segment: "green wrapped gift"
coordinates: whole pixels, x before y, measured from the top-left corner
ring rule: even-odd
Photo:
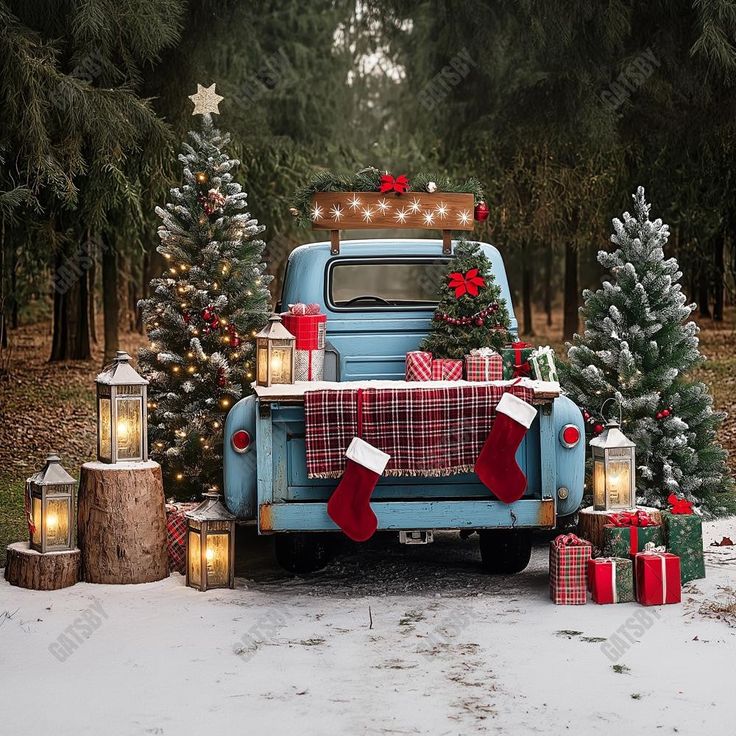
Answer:
[[[529,360],[534,349],[531,344],[524,342],[516,342],[501,349],[501,353],[503,364],[503,379],[511,379],[521,377],[529,377],[531,374],[531,368]]]
[[[664,544],[663,528],[661,525],[636,526],[617,526],[613,524],[606,524],[603,529],[603,557],[630,557],[644,550],[646,544],[652,542],[656,547]]]
[[[681,580],[683,584],[689,581],[705,577],[702,531],[702,521],[700,517],[694,514],[675,514],[668,512],[662,512],[662,517],[667,551],[680,557]]]
[[[555,355],[553,349],[548,346],[535,349],[530,356],[529,361],[531,368],[531,375],[535,380],[551,382],[559,382]]]

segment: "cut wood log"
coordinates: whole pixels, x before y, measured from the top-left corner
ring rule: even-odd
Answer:
[[[76,548],[69,551],[50,552],[43,554],[31,549],[28,542],[18,542],[8,546],[5,573],[5,579],[12,585],[35,590],[56,590],[74,585],[79,580],[80,550]]]
[[[594,548],[602,551],[603,545],[603,529],[605,524],[609,523],[608,518],[614,511],[597,511],[591,506],[580,510],[578,517],[578,536],[591,542]],[[637,509],[648,512],[654,523],[661,524],[661,515],[658,509],[647,507],[637,507]]]
[[[166,544],[166,522],[164,493],[160,466],[151,460],[144,462],[109,464],[94,462],[83,464],[80,479],[78,517],[78,544],[81,551],[81,577],[85,582],[116,584],[146,583],[163,579],[169,574]]]

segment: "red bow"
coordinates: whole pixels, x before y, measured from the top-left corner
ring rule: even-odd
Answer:
[[[479,288],[485,287],[485,281],[483,277],[479,275],[479,269],[473,267],[464,275],[459,272],[454,272],[449,275],[449,288],[455,289],[456,299],[467,293],[473,297],[478,296]]]
[[[610,515],[609,518],[610,523],[618,527],[625,527],[630,526],[639,527],[654,526],[654,522],[646,511],[638,510],[636,511],[626,511],[619,513]]]
[[[554,539],[553,543],[555,547],[574,546],[592,546],[589,541],[580,538],[576,535],[572,533],[565,535],[559,535]]]
[[[671,494],[668,498],[668,503],[671,505],[669,510],[671,514],[687,515],[693,514],[693,508],[691,503],[684,498],[680,498],[675,494]]]
[[[381,180],[379,192],[384,193],[394,191],[400,194],[404,193],[408,190],[409,183],[408,179],[404,174],[394,177],[390,174],[386,173],[381,176]]]

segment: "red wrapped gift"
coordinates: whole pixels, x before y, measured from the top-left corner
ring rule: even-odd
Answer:
[[[431,376],[432,380],[462,380],[463,364],[462,360],[453,359],[434,359],[431,365]]]
[[[432,353],[421,351],[410,351],[406,355],[405,381],[428,381],[432,379]]]
[[[186,573],[186,533],[187,523],[185,514],[198,506],[198,502],[187,502],[185,503],[166,504],[167,549],[169,561],[169,570],[178,572],[185,576]]]
[[[550,544],[549,568],[550,580],[550,596],[555,604],[570,605],[586,604],[587,600],[587,567],[588,561],[591,557],[592,547],[591,543],[572,534],[557,536]]]
[[[296,337],[295,346],[296,350],[321,350],[325,348],[326,315],[319,313],[320,305],[289,304],[289,311],[281,314],[283,326]]]
[[[643,605],[657,605],[679,603],[681,599],[681,585],[680,560],[678,556],[667,552],[647,551],[635,554],[635,572],[637,600]]]
[[[481,348],[483,349],[473,350],[470,355],[465,356],[465,365],[466,379],[470,381],[490,381],[501,380],[503,377],[503,361],[501,355],[491,349]]]
[[[588,586],[591,591],[593,600],[599,604],[612,604],[635,601],[634,590],[633,567],[631,559],[611,557],[589,559],[587,566]]]

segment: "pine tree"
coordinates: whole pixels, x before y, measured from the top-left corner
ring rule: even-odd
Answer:
[[[151,344],[139,352],[141,372],[149,379],[149,437],[152,457],[161,462],[169,493],[188,494],[219,484],[222,470],[223,420],[230,406],[244,394],[253,376],[253,334],[267,322],[269,299],[262,255],[265,243],[257,237],[264,230],[246,209],[246,194],[230,173],[239,163],[224,152],[230,138],[214,128],[210,115],[205,114],[201,132],[191,131],[179,159],[184,167],[183,187],[171,189],[172,202],[155,210],[161,219],[158,250],[166,261],[166,273],[151,282],[151,298],[141,301],[144,321]]]
[[[569,348],[569,365],[563,369],[563,386],[576,403],[589,413],[594,424],[603,420],[598,413],[604,400],[612,397],[620,402],[625,433],[637,446],[637,501],[651,506],[664,507],[669,493],[677,493],[700,505],[706,514],[720,515],[736,509],[733,486],[726,467],[726,454],[715,439],[724,415],[714,411],[707,387],[702,382],[690,380],[685,375],[704,360],[698,348],[698,326],[688,319],[696,306],[687,302],[679,282],[682,276],[675,258],[665,259],[663,250],[669,236],[668,226],[659,219],[651,221],[643,187],[634,194],[634,215],[624,212],[623,221],[614,218],[611,241],[617,248],[611,252],[599,251],[598,262],[610,272],[611,280],[604,281],[601,289],[584,292],[585,304],[581,311],[585,324],[584,334],[575,336]]]
[[[491,347],[498,350],[512,339],[508,329],[509,317],[505,301],[491,271],[491,262],[483,253],[478,244],[462,238],[456,246],[445,277],[440,288],[440,301],[435,312],[433,325],[430,333],[421,345],[421,349],[431,352],[437,357],[462,359],[472,348]]]

